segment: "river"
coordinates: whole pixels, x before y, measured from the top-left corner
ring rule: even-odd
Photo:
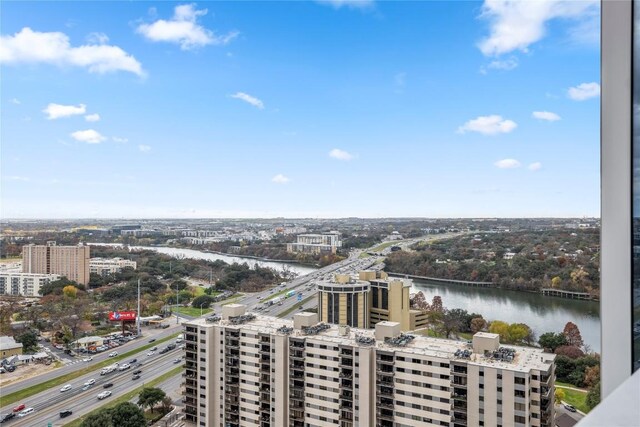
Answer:
[[[479,288],[414,280],[414,290],[422,290],[429,301],[436,295],[440,295],[446,308],[460,308],[481,314],[488,320],[500,320],[510,323],[524,323],[530,326],[537,336],[549,331],[560,332],[568,321],[574,322],[580,329],[584,342],[590,346],[592,351],[600,351],[599,302],[575,300],[545,296],[535,293],[513,291],[491,288]],[[178,258],[204,259],[213,261],[220,260],[230,263],[245,263],[250,266],[257,265],[280,270],[284,268],[302,275],[314,272],[315,268],[282,262],[265,261],[180,248],[141,246],[132,246],[129,248],[152,250]],[[123,246],[118,244],[102,244],[113,246]]]
[[[447,308],[461,308],[471,312],[482,314],[486,320],[500,320],[510,323],[518,322],[528,324],[538,337],[544,332],[559,332],[563,330],[565,324],[570,321],[576,324],[580,330],[584,342],[590,346],[592,351],[600,352],[600,311],[598,302],[566,299],[557,297],[543,296],[542,294],[489,288],[466,287],[461,285],[437,283],[419,280],[414,280],[414,290],[423,292],[429,301],[436,295],[442,296],[443,306]]]

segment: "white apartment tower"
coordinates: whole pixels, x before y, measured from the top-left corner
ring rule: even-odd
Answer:
[[[358,426],[402,427],[443,426],[455,427],[478,426],[552,427],[554,418],[554,356],[538,349],[521,347],[501,347],[496,334],[476,333],[472,345],[463,342],[403,334],[398,322],[380,321],[374,330],[356,329],[317,322],[317,315],[312,313],[296,314],[293,321],[247,314],[243,305],[224,306],[222,318],[199,319],[185,324],[186,357],[185,388],[187,425],[209,427],[271,426],[275,427]]]

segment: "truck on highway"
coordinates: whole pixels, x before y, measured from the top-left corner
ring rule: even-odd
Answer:
[[[280,303],[282,299],[282,298],[278,296],[279,297],[276,297],[269,301],[270,303],[271,301],[271,305]]]
[[[115,371],[117,368],[118,370],[119,363],[114,363],[116,364],[113,364],[103,368],[100,372],[100,376],[105,375]]]
[[[296,292],[294,291],[296,290],[290,290],[285,293],[285,298],[288,298],[294,296]]]

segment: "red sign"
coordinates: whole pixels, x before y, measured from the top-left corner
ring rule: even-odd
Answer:
[[[122,311],[118,312],[109,312],[109,320],[112,321],[131,321],[136,320],[136,312],[134,311]]]

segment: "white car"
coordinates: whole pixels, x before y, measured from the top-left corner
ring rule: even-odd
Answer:
[[[118,367],[119,371],[123,371],[128,369],[132,366],[129,365],[131,364],[125,363]]]
[[[91,356],[85,358],[83,358],[82,361],[85,362],[89,362],[93,360],[93,357]]]
[[[89,386],[95,384],[96,380],[92,378],[90,379],[84,383],[84,385],[88,385]]]
[[[35,409],[31,407],[29,408],[27,408],[20,412],[17,416],[19,417],[23,417],[28,415],[36,411],[35,410]]]
[[[114,357],[118,356],[118,352],[116,351],[112,351],[114,352],[109,353],[108,357]]]
[[[156,353],[153,351],[149,351],[147,354],[147,356],[152,356]]]
[[[72,389],[72,385],[68,384],[64,386],[60,389],[60,392],[65,392],[71,389]]]
[[[97,395],[98,400],[101,400],[106,398],[112,395],[111,391],[103,391]]]

